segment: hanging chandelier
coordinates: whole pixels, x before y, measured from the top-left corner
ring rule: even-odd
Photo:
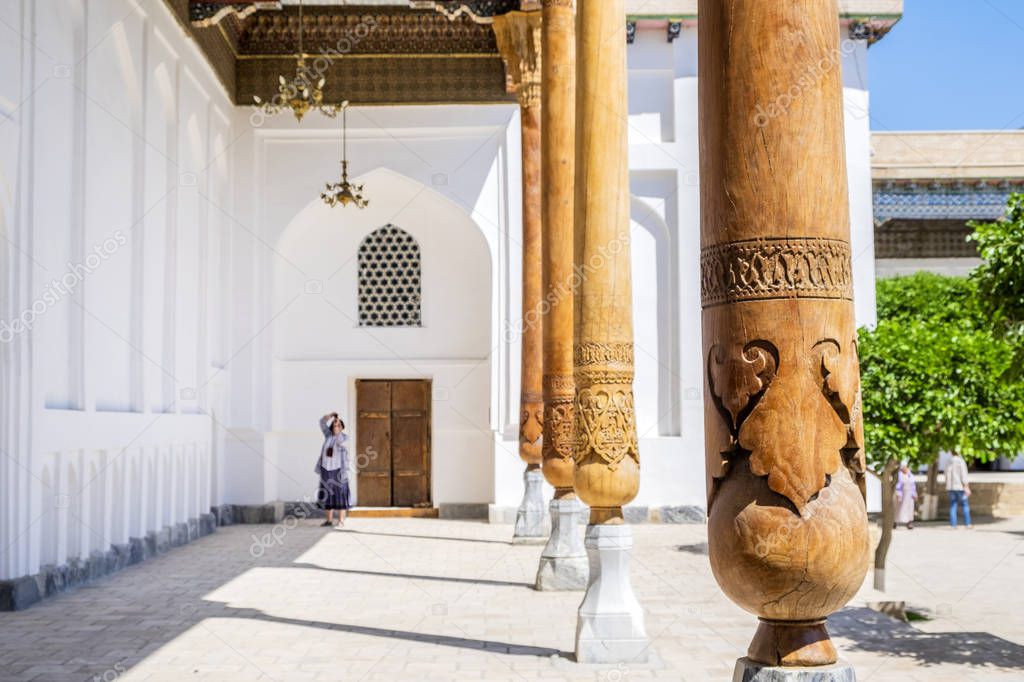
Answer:
[[[327,79],[323,75],[311,73],[307,66],[303,49],[303,0],[299,0],[298,43],[296,70],[294,78],[290,81],[283,75],[279,75],[279,84],[278,93],[269,101],[264,101],[258,96],[253,96],[256,105],[265,115],[272,116],[289,109],[299,123],[309,110],[315,110],[331,118],[337,117],[338,107],[323,104],[323,89]]]
[[[342,113],[342,173],[341,182],[332,184],[327,182],[325,191],[321,193],[321,198],[327,205],[334,207],[340,203],[343,207],[353,204],[360,209],[364,209],[370,202],[362,196],[363,185],[356,185],[349,182],[348,177],[347,144],[347,109],[350,102],[344,101],[339,107]]]

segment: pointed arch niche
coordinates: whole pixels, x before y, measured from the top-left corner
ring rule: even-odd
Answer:
[[[359,440],[356,398],[356,380],[430,380],[433,393],[430,432],[432,503],[489,501],[493,490],[492,462],[479,454],[493,450],[490,414],[496,306],[492,294],[492,252],[483,229],[466,209],[430,187],[389,169],[378,169],[358,178],[371,202],[366,209],[329,207],[317,198],[290,219],[273,250],[271,429],[265,437],[267,460],[264,473],[266,499],[304,500],[313,489],[310,460],[319,450],[318,418],[333,410],[342,415],[357,449],[363,445]]]

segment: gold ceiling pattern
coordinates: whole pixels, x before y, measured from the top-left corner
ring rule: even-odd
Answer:
[[[402,6],[314,5],[305,8],[303,18],[303,53],[315,77],[325,77],[324,103],[337,105],[346,100],[355,105],[469,103],[498,103],[515,101],[506,90],[505,72],[491,27],[464,13],[451,18],[433,8],[415,8]],[[255,95],[267,101],[278,91],[280,74],[294,72],[298,46],[299,11],[296,5],[250,11],[251,3],[229,3],[231,12],[214,6],[226,3],[191,3],[187,0],[165,0],[207,57],[236,104],[251,104]],[[207,6],[204,11],[218,20],[197,19],[196,4]]]

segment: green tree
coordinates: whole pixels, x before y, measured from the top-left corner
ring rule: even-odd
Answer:
[[[875,587],[884,590],[886,557],[891,540],[894,515],[895,474],[901,461],[907,461],[913,468],[933,461],[942,450],[958,450],[967,460],[988,461],[1004,454],[1018,452],[1024,445],[1024,431],[1018,416],[1024,408],[1024,384],[1011,375],[1014,353],[1013,343],[1006,337],[995,333],[980,304],[977,285],[973,280],[922,273],[878,282],[879,323],[875,329],[860,329],[859,340],[862,374],[866,449],[869,467],[882,478],[882,538],[875,556]]]
[[[993,222],[970,222],[974,231],[970,239],[978,244],[978,250],[983,262],[971,275],[972,281],[976,283],[981,307],[991,318],[998,332],[1005,333],[1016,344],[1015,371],[1020,374],[1024,365],[1024,194],[1017,193],[1010,196],[1005,219]]]

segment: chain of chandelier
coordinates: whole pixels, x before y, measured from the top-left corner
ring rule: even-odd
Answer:
[[[303,2],[299,0],[298,25],[298,46],[295,75],[291,80],[280,74],[278,93],[268,102],[257,96],[253,97],[257,109],[267,116],[274,116],[289,110],[300,124],[307,112],[314,111],[333,119],[340,113],[342,120],[342,175],[339,182],[326,184],[320,198],[330,207],[352,204],[358,208],[365,208],[369,202],[362,194],[364,186],[351,183],[348,178],[347,141],[347,111],[349,104],[347,100],[338,105],[323,104],[323,94],[326,78],[323,74],[315,73],[308,68],[303,49]]]

